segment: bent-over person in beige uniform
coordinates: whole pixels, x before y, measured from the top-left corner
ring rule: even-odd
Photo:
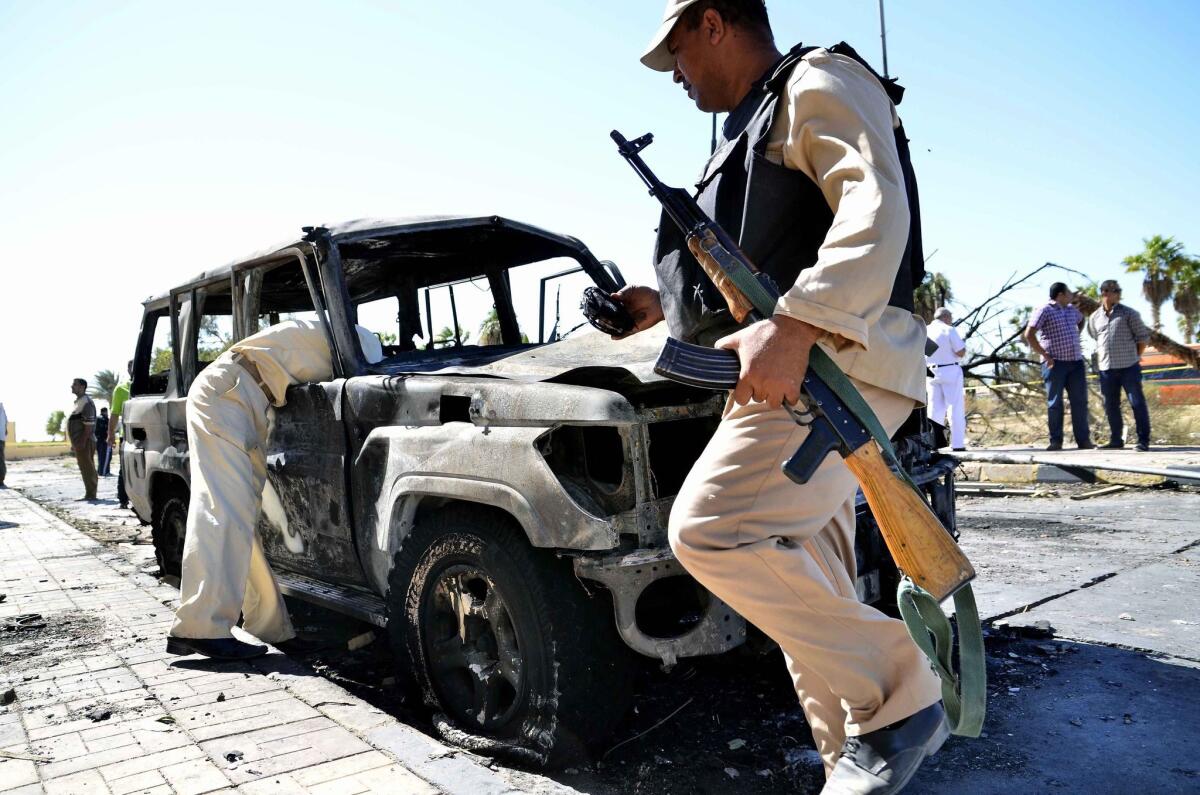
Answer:
[[[293,384],[328,381],[333,373],[331,353],[324,330],[318,321],[291,320],[273,326],[238,342],[203,369],[188,390],[186,416],[191,478],[191,493],[182,560],[181,602],[168,638],[167,651],[174,654],[199,654],[218,659],[245,659],[266,653],[266,647],[234,639],[231,629],[243,615],[243,628],[255,637],[278,646],[296,638],[283,599],[255,532],[266,478],[265,452],[269,408],[285,405],[287,388]],[[360,327],[358,333],[369,362],[380,359],[378,338]]]
[[[635,334],[666,318],[673,337],[738,351],[743,372],[716,432],[686,480],[672,508],[668,534],[674,554],[694,577],[780,644],[827,773],[826,793],[897,792],[947,737],[938,678],[901,623],[860,602],[855,592],[854,509],[856,481],[839,456],[830,455],[804,487],[790,482],[779,469],[808,435],[781,406],[797,400],[812,344],[821,345],[846,372],[891,434],[924,399],[924,324],[911,313],[910,222],[908,190],[898,142],[899,117],[880,80],[854,57],[820,48],[777,50],[762,0],[670,0],[660,28],[641,61],[654,70],[670,72],[702,112],[728,112],[722,141],[702,174],[697,201],[784,291],[772,318],[739,329],[668,219],[661,220],[655,258],[659,289],[631,285],[615,295],[636,320]]]

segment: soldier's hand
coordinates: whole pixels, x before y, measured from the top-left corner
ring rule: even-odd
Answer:
[[[633,318],[635,325],[633,330],[623,335],[613,335],[612,339],[623,339],[639,332],[647,330],[663,320],[664,316],[658,290],[647,286],[637,285],[627,285],[617,292],[610,294],[612,298],[621,303]]]
[[[737,404],[745,404],[753,400],[765,402],[772,408],[780,408],[785,401],[794,404],[799,401],[801,384],[806,371],[812,346],[823,333],[819,328],[784,315],[775,315],[716,341],[715,347],[737,351],[741,365],[740,377],[732,398]]]

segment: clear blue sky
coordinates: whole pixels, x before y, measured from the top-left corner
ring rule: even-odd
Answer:
[[[23,438],[39,438],[46,415],[67,403],[70,377],[121,368],[133,349],[142,298],[182,279],[294,235],[301,225],[420,212],[496,212],[576,235],[634,279],[647,280],[656,209],[612,148],[607,131],[657,134],[647,159],[669,183],[690,183],[708,151],[709,122],[666,77],[642,68],[636,59],[661,16],[660,0],[588,2],[320,3],[0,2],[0,274],[0,397]],[[1052,260],[1102,278],[1120,276],[1120,260],[1152,234],[1174,235],[1200,254],[1200,164],[1193,150],[1200,137],[1200,86],[1191,57],[1200,34],[1200,4],[1192,2],[1012,2],[988,4],[892,0],[888,7],[889,63],[909,90],[901,111],[914,144],[931,269],[948,273],[959,297],[968,305],[992,292],[1009,274]],[[819,2],[769,3],[779,44],[849,41],[879,67],[878,15],[875,1]],[[1144,312],[1134,276],[1126,276],[1127,297]],[[1050,277],[1016,301],[1040,302]]]

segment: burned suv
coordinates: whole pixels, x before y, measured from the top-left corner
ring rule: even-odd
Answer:
[[[387,628],[403,675],[433,709],[444,732],[483,749],[505,749],[540,763],[571,756],[609,734],[629,704],[632,651],[671,666],[680,657],[719,654],[747,642],[746,621],[684,573],[667,546],[666,527],[672,499],[718,423],[725,395],[674,384],[652,373],[666,325],[619,343],[589,328],[577,308],[582,290],[592,284],[610,292],[624,285],[617,267],[597,260],[580,241],[494,216],[359,222],[306,230],[301,240],[207,273],[145,302],[125,423],[124,471],[133,508],[152,528],[162,574],[178,577],[190,488],[184,398],[197,373],[237,340],[287,318],[314,318],[324,324],[333,352],[333,380],[292,386],[284,407],[271,410],[266,454],[268,479],[257,532],[284,593]],[[902,457],[948,527],[954,528],[952,461],[936,455],[926,422],[916,413],[897,439]],[[860,598],[887,602],[897,575],[868,511],[860,499],[857,547]],[[353,327],[357,322],[379,335],[385,358],[369,365]]]

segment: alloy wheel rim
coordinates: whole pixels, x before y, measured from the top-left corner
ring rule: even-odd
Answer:
[[[489,730],[505,724],[518,709],[525,687],[524,660],[510,613],[492,578],[480,568],[469,565],[453,565],[441,571],[426,596],[423,633],[430,676],[445,709],[478,728]]]

